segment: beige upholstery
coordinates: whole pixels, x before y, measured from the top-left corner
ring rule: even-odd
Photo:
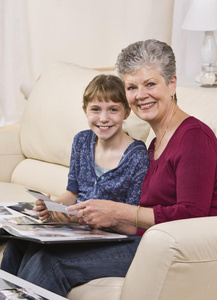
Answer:
[[[54,198],[64,192],[66,187],[68,170],[72,141],[75,134],[81,130],[88,128],[86,118],[82,110],[82,94],[87,83],[100,72],[68,63],[58,63],[53,65],[42,75],[34,86],[27,102],[21,124],[20,131],[0,131],[0,192],[1,202],[26,201],[33,201],[33,197],[25,192],[25,186],[51,194]],[[103,278],[94,280],[84,285],[75,288],[67,295],[70,300],[133,300],[168,300],[181,299],[190,300],[194,299],[214,300],[217,294],[217,286],[215,280],[217,276],[217,217],[204,218],[170,222],[154,226],[144,235],[126,278]],[[217,133],[217,89],[199,88],[189,88],[177,87],[178,102],[181,108],[205,122]],[[124,122],[124,128],[132,137],[144,140],[148,146],[154,135],[148,124],[131,113],[130,117]]]
[[[216,299],[217,291],[216,285],[217,271],[217,217],[203,218],[175,221],[157,225],[148,230],[144,236],[141,242],[134,260],[124,282],[121,298],[123,300],[139,299],[158,300],[189,300]]]
[[[84,285],[79,287],[75,287],[68,295],[68,298],[71,299],[93,300],[100,299],[107,300],[120,299],[121,292],[124,280],[124,278],[116,277],[112,277],[108,278],[102,278],[90,281],[90,282]]]

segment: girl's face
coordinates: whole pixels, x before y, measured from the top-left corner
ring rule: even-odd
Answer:
[[[124,106],[121,102],[116,103],[110,100],[108,101],[99,101],[96,96],[92,101],[88,103],[87,107],[84,111],[86,115],[90,129],[97,135],[99,139],[107,140],[122,133],[122,125],[123,121],[128,117],[130,113],[130,109],[126,110]]]
[[[125,85],[126,94],[129,104],[136,115],[143,120],[149,122],[151,125],[157,123],[161,123],[170,111],[171,105],[172,105],[171,96],[175,94],[176,86],[176,77],[174,76],[171,80],[169,84],[167,85],[164,78],[160,75],[157,69],[147,69],[143,67],[138,70],[134,72],[123,76]]]

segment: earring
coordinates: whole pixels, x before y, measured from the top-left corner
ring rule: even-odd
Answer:
[[[174,95],[172,93],[171,98],[172,102],[174,99]]]

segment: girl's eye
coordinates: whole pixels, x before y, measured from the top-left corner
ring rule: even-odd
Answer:
[[[116,108],[111,108],[110,111],[113,112],[117,112],[119,110]]]
[[[91,108],[91,112],[92,111],[96,112],[99,111],[99,108]]]

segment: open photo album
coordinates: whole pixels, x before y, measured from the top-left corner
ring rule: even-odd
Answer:
[[[39,243],[70,243],[93,242],[126,241],[133,240],[132,238],[122,234],[118,234],[91,228],[87,225],[80,225],[76,223],[42,223],[33,210],[34,204],[32,203],[21,202],[17,203],[6,203],[0,206],[0,239],[7,239],[14,238],[28,240]]]

